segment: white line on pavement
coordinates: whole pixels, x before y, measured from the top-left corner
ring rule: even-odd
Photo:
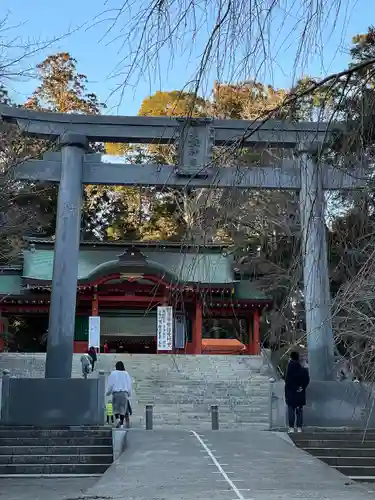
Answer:
[[[237,498],[236,500],[252,500],[250,499],[245,499],[245,498],[240,491],[226,473],[223,468],[215,457],[212,450],[207,446],[197,432],[191,431],[196,438],[207,453],[212,461],[214,463],[224,479],[228,484],[234,493],[236,494]]]

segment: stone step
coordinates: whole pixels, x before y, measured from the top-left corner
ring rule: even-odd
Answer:
[[[35,454],[34,448],[31,455],[10,455],[0,454],[0,465],[5,464],[27,464],[25,465],[34,464],[38,465],[49,464],[83,464],[87,465],[92,464],[111,464],[113,461],[113,457],[112,453],[103,455],[104,454],[95,454],[91,455],[77,454],[72,455],[66,454],[59,454],[60,450],[56,448],[56,454],[48,454],[39,455]]]
[[[154,417],[154,421],[163,422],[168,422],[173,420],[184,421],[188,422],[189,421],[211,421],[211,415],[200,415],[182,416],[170,415],[170,418],[162,417]],[[224,422],[249,423],[255,421],[255,422],[260,421],[268,422],[268,419],[264,418],[263,415],[258,415],[250,416],[247,418],[240,418],[235,415],[230,418],[219,418],[219,422]]]
[[[100,464],[79,464],[43,464],[39,465],[33,464],[0,464],[0,476],[23,475],[62,475],[67,476],[79,474],[82,475],[92,475],[103,474],[108,468],[108,463]]]
[[[159,409],[156,405],[153,412],[154,416],[179,415],[211,415],[211,409],[205,405],[190,409],[175,407],[168,408],[168,406],[163,405],[162,409]],[[232,415],[236,415],[239,417],[245,417],[253,415],[257,415],[263,412],[262,408],[252,408],[248,410],[239,411],[235,411],[229,407],[225,408],[223,407],[219,407],[219,415],[227,418]]]
[[[60,455],[97,455],[95,454],[104,455],[112,455],[112,446],[93,445],[89,446],[49,446],[27,446],[19,445],[21,446],[14,445],[16,446],[0,446],[0,455],[26,455],[30,454],[41,455],[50,455],[57,453]]]
[[[348,442],[346,448],[306,448],[303,450],[314,456],[323,460],[324,460],[324,457],[370,457],[375,459],[375,443],[373,448],[357,447],[353,447]]]
[[[174,430],[176,426],[180,429],[188,431],[212,431],[211,422],[207,422],[191,423],[185,424],[178,422],[171,424],[155,424],[152,429],[159,430]],[[262,430],[266,431],[268,429],[267,424],[260,422],[253,422],[251,423],[240,424],[234,423],[222,423],[218,426],[220,430],[230,430],[253,429]],[[137,428],[144,428],[143,426]]]
[[[135,416],[140,414],[143,418],[146,404],[153,404],[155,420],[159,425],[186,427],[190,425],[199,426],[202,420],[208,425],[211,419],[210,410],[211,405],[218,405],[220,422],[235,426],[268,421],[268,406],[269,384],[267,375],[261,375],[262,357],[236,356],[213,356],[131,355],[101,354],[92,377],[96,377],[98,370],[103,370],[107,374],[113,369],[117,360],[122,360],[134,379],[134,393],[132,397],[133,415],[132,421],[136,421]],[[44,376],[45,355],[40,353],[35,355],[20,355],[16,353],[8,355],[0,354],[0,361],[12,364],[12,370],[32,376]],[[76,354],[73,360],[73,376],[81,377],[80,355]]]
[[[365,432],[363,431],[357,431],[349,430],[345,432],[341,431],[321,431],[317,432],[306,430],[304,430],[303,434],[297,434],[293,436],[294,441],[319,439],[320,440],[345,440],[356,441],[360,442],[369,440],[374,442],[375,438],[375,430],[371,429]]]
[[[348,431],[325,431],[319,432],[307,431],[299,435],[291,435],[297,446],[319,459],[331,467],[336,469],[353,480],[361,482],[375,482],[375,434],[373,430],[366,432],[346,430]]]
[[[329,465],[336,468],[345,467],[361,467],[366,468],[373,467],[375,471],[375,457],[359,457],[355,456],[347,457],[325,456],[320,459]],[[319,458],[321,457],[316,457]]]
[[[25,425],[0,425],[0,430],[36,430],[40,431],[47,430],[61,430],[66,431],[64,430],[77,431],[75,430],[81,431],[85,433],[92,430],[97,431],[97,430],[102,431],[106,431],[109,435],[109,430],[106,426],[102,425],[98,425],[84,426],[85,427],[79,426],[60,426],[44,427]]]
[[[349,476],[349,480],[350,479],[359,483],[364,483],[368,484],[371,483],[375,483],[375,476]],[[374,492],[372,491],[368,491],[372,493]]]
[[[4,428],[0,428],[0,438],[13,438],[11,437],[21,438],[25,437],[28,438],[67,438],[65,437],[73,438],[77,437],[82,438],[87,438],[85,437],[94,438],[99,437],[105,439],[112,439],[111,432],[107,429],[83,429],[79,430],[59,429],[29,429],[25,428],[21,429],[11,428],[8,429]]]
[[[348,440],[344,440],[342,437],[342,440],[324,440],[317,438],[308,440],[302,439],[298,439],[298,441],[295,441],[298,446],[303,449],[312,448],[335,448],[344,449],[348,448]],[[350,446],[357,448],[375,448],[375,440],[371,441],[364,441],[363,443],[359,441],[350,440]]]
[[[30,447],[41,446],[57,447],[62,446],[90,446],[95,445],[108,446],[112,446],[112,438],[99,438],[87,436],[82,437],[65,438],[53,437],[22,437],[20,438],[16,437],[0,438],[0,447],[7,446],[26,446]]]
[[[211,400],[217,400],[225,402],[229,400],[237,403],[247,405],[249,400],[254,400],[259,399],[266,400],[268,397],[268,393],[245,392],[245,390],[241,396],[232,396],[230,392],[226,393],[221,392],[217,393],[208,390],[207,393],[197,394],[192,391],[191,392],[187,391],[165,392],[155,387],[154,390],[140,391],[136,391],[137,399],[146,398],[159,399],[163,398],[176,399],[174,398],[194,400],[198,401],[210,399]]]
[[[147,399],[153,399],[161,403],[166,400],[174,402],[178,402],[181,404],[203,404],[209,402],[214,402],[214,404],[220,403],[224,406],[231,406],[236,405],[242,407],[253,406],[255,402],[260,401],[262,404],[268,400],[267,398],[259,396],[245,396],[242,398],[232,398],[226,395],[222,395],[216,396],[215,394],[211,395],[197,397],[195,394],[177,394],[173,397],[166,394],[159,393],[154,395],[150,394],[142,394],[136,393],[135,395],[138,400]],[[177,399],[181,401],[176,401]]]
[[[350,465],[346,466],[339,466],[335,467],[338,471],[347,476],[352,477],[354,476],[360,478],[358,477],[364,476],[368,477],[369,476],[374,476],[375,478],[375,466],[362,466],[358,467]]]

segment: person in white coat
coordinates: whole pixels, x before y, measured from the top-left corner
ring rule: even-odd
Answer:
[[[113,412],[116,419],[116,428],[124,428],[124,421],[128,406],[128,400],[132,394],[132,380],[129,374],[126,370],[122,361],[118,361],[116,364],[115,369],[109,376],[108,381],[107,396],[112,395]],[[127,426],[128,424],[128,418],[127,420]]]

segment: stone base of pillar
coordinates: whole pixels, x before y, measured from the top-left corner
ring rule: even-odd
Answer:
[[[10,378],[9,375],[2,378],[1,425],[49,427],[56,426],[104,425],[105,407],[105,382],[104,375],[99,375],[99,378],[45,379]]]

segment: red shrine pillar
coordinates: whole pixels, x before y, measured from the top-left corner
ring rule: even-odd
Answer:
[[[1,315],[1,309],[0,311],[0,352],[4,352],[5,346],[5,341],[4,337],[6,329],[6,325],[5,318],[4,319]]]
[[[248,318],[248,337],[247,354],[249,355],[253,355],[253,314],[250,314]]]
[[[99,314],[99,301],[98,294],[96,291],[93,295],[92,302],[92,307],[91,316],[98,316]],[[100,348],[96,350],[99,352],[100,350]],[[88,347],[90,347],[89,345]]]
[[[260,316],[259,311],[260,310],[256,309],[253,314],[253,354],[255,355],[259,355],[260,353]]]
[[[260,355],[260,316],[259,309],[255,309],[249,319],[249,334],[248,355]]]
[[[195,305],[195,309],[193,323],[192,334],[193,354],[202,354],[202,339],[203,317],[203,309],[201,301],[197,301]]]
[[[98,316],[99,314],[99,305],[98,294],[96,293],[93,294],[92,303],[92,307],[91,316]]]

